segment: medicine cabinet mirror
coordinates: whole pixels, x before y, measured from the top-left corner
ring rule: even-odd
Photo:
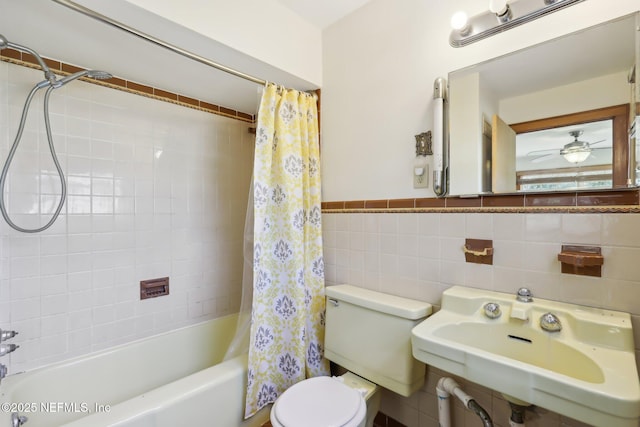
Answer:
[[[635,13],[581,31],[453,72],[449,73],[450,129],[450,195],[467,195],[471,194],[618,188],[636,186],[636,151],[634,123],[640,122],[640,84],[635,84],[639,71],[640,33],[636,30],[640,13]]]

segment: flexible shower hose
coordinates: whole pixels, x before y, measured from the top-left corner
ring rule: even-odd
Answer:
[[[6,160],[0,176],[0,210],[5,221],[15,230],[26,233],[37,233],[46,230],[55,222],[59,215],[66,199],[67,189],[64,174],[58,160],[55,150],[51,129],[49,115],[49,97],[51,92],[55,87],[46,81],[40,83],[33,87],[26,100],[23,109],[17,134]],[[44,108],[44,119],[49,148],[54,163],[61,183],[61,196],[57,207],[52,217],[48,223],[41,227],[36,229],[29,229],[21,227],[15,224],[10,218],[7,211],[4,199],[6,178],[7,178],[9,168],[20,143],[24,129],[31,101],[38,90],[47,87],[43,100]]]

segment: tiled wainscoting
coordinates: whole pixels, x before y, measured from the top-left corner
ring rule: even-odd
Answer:
[[[627,312],[631,313],[635,332],[636,354],[640,360],[640,224],[640,214],[632,213],[485,213],[479,210],[471,213],[438,211],[434,212],[325,212],[323,216],[326,280],[328,285],[346,283],[392,294],[429,302],[439,307],[442,292],[450,286],[459,285],[510,293],[522,286],[530,288],[536,297]],[[442,373],[429,368],[424,389],[408,399],[389,392],[384,392],[381,412],[408,427],[437,427],[437,404],[434,392],[437,380]],[[562,274],[557,257],[562,245],[568,243],[601,246],[604,259],[601,278]],[[477,385],[459,381],[491,413],[497,426],[508,427],[508,407],[500,395],[489,391],[490,384]],[[492,239],[494,250],[493,265],[467,264],[462,250],[465,238]],[[575,426],[580,424],[536,407],[528,416],[527,426]],[[459,407],[456,411],[455,427],[480,425]]]

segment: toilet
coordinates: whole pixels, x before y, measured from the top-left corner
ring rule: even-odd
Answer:
[[[404,396],[409,396],[423,386],[426,366],[412,357],[410,334],[411,329],[433,312],[430,304],[349,285],[337,285],[326,288],[325,357],[346,370],[345,374],[338,377],[317,377],[304,380],[290,387],[278,398],[271,409],[270,419],[273,427],[371,427],[380,405],[380,386]]]

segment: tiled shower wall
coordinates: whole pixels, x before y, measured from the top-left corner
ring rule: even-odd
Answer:
[[[323,217],[326,279],[328,285],[346,283],[400,296],[426,301],[438,306],[443,291],[454,284],[514,294],[521,285],[530,288],[536,297],[627,312],[631,314],[635,333],[636,360],[640,359],[640,233],[640,214],[583,213],[324,213]],[[409,427],[437,427],[437,403],[434,391],[437,380],[443,373],[429,368],[426,386],[410,398],[403,398],[390,392],[384,394],[381,411]],[[601,278],[561,274],[557,256],[562,245],[569,243],[601,246],[604,260]],[[508,426],[508,406],[501,396],[484,387],[459,381],[493,415],[496,426]],[[466,263],[462,249],[465,238],[492,239],[494,248],[493,266]],[[527,426],[577,426],[582,424],[538,408],[533,412],[528,411]],[[457,407],[454,415],[456,427],[482,425],[461,407]]]
[[[0,328],[14,329],[21,333],[12,341],[22,347],[2,360],[13,373],[237,311],[239,304],[244,216],[252,166],[253,136],[248,133],[249,124],[172,104],[75,80],[52,93],[50,109],[56,149],[68,182],[68,197],[61,216],[49,230],[36,234],[18,233],[0,220]],[[60,185],[47,148],[42,119],[42,94],[34,99],[24,138],[12,165],[5,196],[12,219],[22,227],[35,227],[45,223],[56,206]],[[0,158],[5,159],[15,136],[24,99],[32,86],[44,78],[41,72],[0,61]],[[170,276],[170,296],[139,301],[139,280]]]

